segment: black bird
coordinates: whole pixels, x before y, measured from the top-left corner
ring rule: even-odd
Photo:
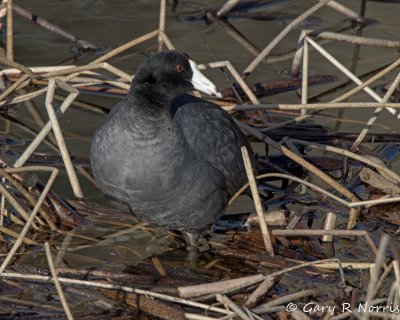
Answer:
[[[214,84],[201,73],[194,62],[185,54],[175,51],[164,51],[151,56],[138,68],[127,97],[113,108],[105,121],[96,131],[91,146],[91,165],[98,186],[102,192],[121,206],[127,208],[139,218],[151,224],[181,231],[188,236],[190,243],[195,244],[199,234],[212,224],[223,214],[230,196],[239,190],[247,181],[240,148],[245,145],[250,149],[246,138],[227,113],[213,103],[184,93],[195,90],[221,97]]]

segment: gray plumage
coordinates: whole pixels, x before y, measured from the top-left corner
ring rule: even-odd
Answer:
[[[127,207],[139,218],[152,224],[186,232],[195,233],[203,231],[221,215],[226,207],[229,196],[234,194],[247,181],[242,160],[240,147],[248,144],[245,137],[226,112],[214,104],[182,93],[195,89],[190,81],[192,74],[186,56],[174,51],[158,53],[144,62],[138,69],[127,98],[114,107],[104,123],[97,130],[92,141],[91,152],[92,169],[98,186],[106,195],[123,206]],[[183,66],[183,71],[175,66]]]

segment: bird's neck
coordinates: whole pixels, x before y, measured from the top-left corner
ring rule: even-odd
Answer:
[[[136,83],[134,81],[129,92],[128,97],[133,102],[132,105],[139,106],[146,112],[151,114],[156,113],[163,113],[161,112],[169,113],[169,108],[173,99],[175,96],[174,92],[162,86],[158,85],[157,86],[151,83]]]
[[[165,134],[173,136],[179,136],[180,134],[171,117],[170,106],[170,100],[162,96],[154,94],[141,94],[140,92],[131,90],[127,97],[129,103],[125,107],[120,116],[126,124],[126,128],[129,128],[132,134],[136,135],[138,137],[153,139],[158,136],[164,136]],[[145,93],[150,93],[147,89]]]

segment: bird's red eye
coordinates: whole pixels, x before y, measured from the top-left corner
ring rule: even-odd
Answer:
[[[182,72],[186,69],[181,65],[177,65],[176,67],[176,71],[178,72]]]

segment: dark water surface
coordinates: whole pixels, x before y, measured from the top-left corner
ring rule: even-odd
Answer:
[[[103,47],[114,48],[130,40],[156,29],[158,24],[159,1],[99,0],[32,1],[20,0],[19,4],[86,40]],[[201,32],[218,60],[230,60],[240,73],[252,61],[253,56],[215,24],[207,26],[203,23],[187,23],[184,17],[225,2],[223,1],[179,1],[175,11],[169,5],[166,26],[166,32],[177,49],[187,52],[199,63],[212,62],[213,58],[201,38]],[[102,240],[98,245],[79,248],[67,255],[71,266],[96,265],[107,259],[111,270],[123,269],[123,265],[151,255],[159,250],[159,244],[166,241],[163,237],[155,241],[159,236],[150,231],[141,231],[129,226],[130,221],[119,221],[114,227],[98,222],[80,233],[93,235],[119,233]],[[15,60],[27,66],[48,66],[57,64],[72,56],[69,42],[17,16],[15,20]],[[92,133],[106,116],[81,110],[70,109],[62,119],[61,124],[64,131],[68,147],[72,155],[88,156]],[[353,63],[356,74],[363,74],[397,59],[399,55],[397,50],[374,47],[361,47],[355,63],[352,58],[356,47],[350,44],[330,42],[322,45],[349,69]],[[367,2],[366,16],[378,22],[363,29],[361,34],[366,37],[373,37],[397,41],[400,24],[399,15],[400,5],[389,3]],[[261,49],[277,35],[288,20],[273,21],[235,19],[230,22]],[[156,41],[152,40],[114,58],[109,62],[132,75],[145,57],[156,49]],[[285,79],[292,60],[287,60],[268,64],[262,63],[248,79],[248,83]],[[322,8],[309,21],[315,27],[323,30],[336,31],[351,25],[345,18],[330,8]],[[296,16],[313,5],[316,1],[282,1],[266,6],[263,10],[269,13],[278,12]],[[331,74],[338,77],[338,83],[345,80],[344,76],[314,50],[310,55],[310,73]],[[388,112],[384,112],[373,130],[381,132],[397,132],[398,122]],[[80,175],[79,177],[86,199],[105,204],[104,198],[89,180]],[[272,53],[285,53],[295,49],[300,30],[290,33]],[[119,101],[114,98],[80,94],[79,99],[110,108]],[[275,103],[300,103],[295,91],[265,98],[261,101]],[[71,198],[72,192],[68,186],[66,175],[62,174],[57,180],[54,190],[61,195]],[[344,111],[344,118],[359,121],[367,120],[374,110]],[[17,107],[15,117],[34,127],[39,128],[23,105]],[[227,87],[228,83],[219,69],[205,72],[220,87]],[[253,210],[249,200],[242,198],[230,211],[247,212]],[[340,131],[359,132],[361,125],[350,122],[343,122],[336,128]],[[28,142],[32,140],[31,135],[11,124],[11,133]],[[336,85],[328,84],[310,88],[310,94],[321,92]],[[345,4],[358,12],[361,1],[350,0]],[[355,101],[373,101],[363,93],[351,99]],[[336,127],[336,122],[317,119],[325,126],[332,129]],[[37,105],[46,119],[43,99],[37,99]],[[373,87],[383,84],[394,76],[390,75],[374,83]],[[77,63],[82,65],[98,57],[90,56]],[[41,146],[40,151],[51,152],[46,146]],[[357,30],[351,29],[346,33],[357,35]],[[341,93],[323,98],[327,101]],[[93,260],[82,261],[83,255]],[[337,115],[339,111],[333,111],[329,114]]]

